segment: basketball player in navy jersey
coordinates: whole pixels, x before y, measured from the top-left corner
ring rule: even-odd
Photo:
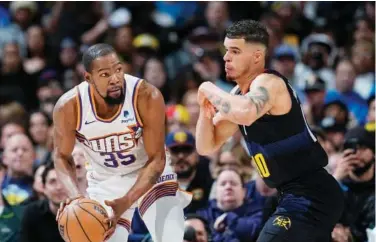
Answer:
[[[343,208],[343,196],[340,188],[335,179],[323,168],[328,162],[327,154],[320,145],[307,124],[298,99],[287,79],[277,72],[272,70],[265,70],[265,60],[269,38],[266,28],[256,21],[250,20],[244,20],[235,23],[227,29],[224,45],[227,51],[224,57],[227,80],[235,81],[237,85],[229,94],[207,81],[199,87],[198,99],[200,106],[200,113],[196,133],[196,144],[198,152],[202,155],[208,155],[214,152],[239,129],[244,137],[249,151],[260,175],[269,187],[277,188],[279,197],[279,204],[276,210],[266,223],[259,236],[258,242],[278,241],[301,242],[329,242],[331,238],[331,231],[341,215]]]

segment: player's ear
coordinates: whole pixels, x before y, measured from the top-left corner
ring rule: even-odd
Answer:
[[[89,83],[92,83],[92,79],[90,73],[85,71],[84,76],[85,80]]]
[[[258,62],[262,61],[262,56],[263,58],[264,54],[263,50],[259,49],[257,49],[254,53],[254,62],[256,63],[260,63]]]

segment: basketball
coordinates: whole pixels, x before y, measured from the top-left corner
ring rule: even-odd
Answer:
[[[87,198],[83,198],[75,200],[65,207],[62,213],[58,222],[59,226],[59,231],[63,239],[68,242],[103,242],[105,233],[108,229],[108,225],[103,222],[108,216],[106,211],[102,205],[95,201]]]

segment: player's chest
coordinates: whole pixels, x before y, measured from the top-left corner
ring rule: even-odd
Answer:
[[[110,123],[105,123],[101,121],[97,120],[93,121],[90,125],[83,125],[80,131],[76,132],[76,137],[78,141],[90,149],[95,152],[103,152],[107,153],[111,152],[126,151],[137,148],[140,137],[141,138],[143,130],[137,123],[134,118],[134,122],[130,117],[124,119],[120,118]]]

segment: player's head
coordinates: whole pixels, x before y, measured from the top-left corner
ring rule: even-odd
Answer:
[[[265,26],[264,26],[259,22],[252,20],[244,20],[233,23],[226,31],[226,36],[224,41],[224,45],[226,49],[226,53],[224,57],[226,76],[228,80],[235,80],[241,77],[251,74],[254,67],[264,67],[265,63],[265,54],[266,56],[269,40],[269,35]]]
[[[96,44],[87,49],[82,58],[83,64],[85,68],[85,78],[99,95],[105,100],[107,104],[112,105],[119,104],[123,102],[124,98],[124,71],[120,60],[116,52],[110,45],[106,44]]]
[[[54,165],[54,164],[51,160],[45,167],[42,173],[41,178],[42,176],[43,190],[44,194],[53,205],[58,206],[61,204],[59,203],[63,201],[67,198],[67,194],[60,180],[58,179],[56,171]]]

